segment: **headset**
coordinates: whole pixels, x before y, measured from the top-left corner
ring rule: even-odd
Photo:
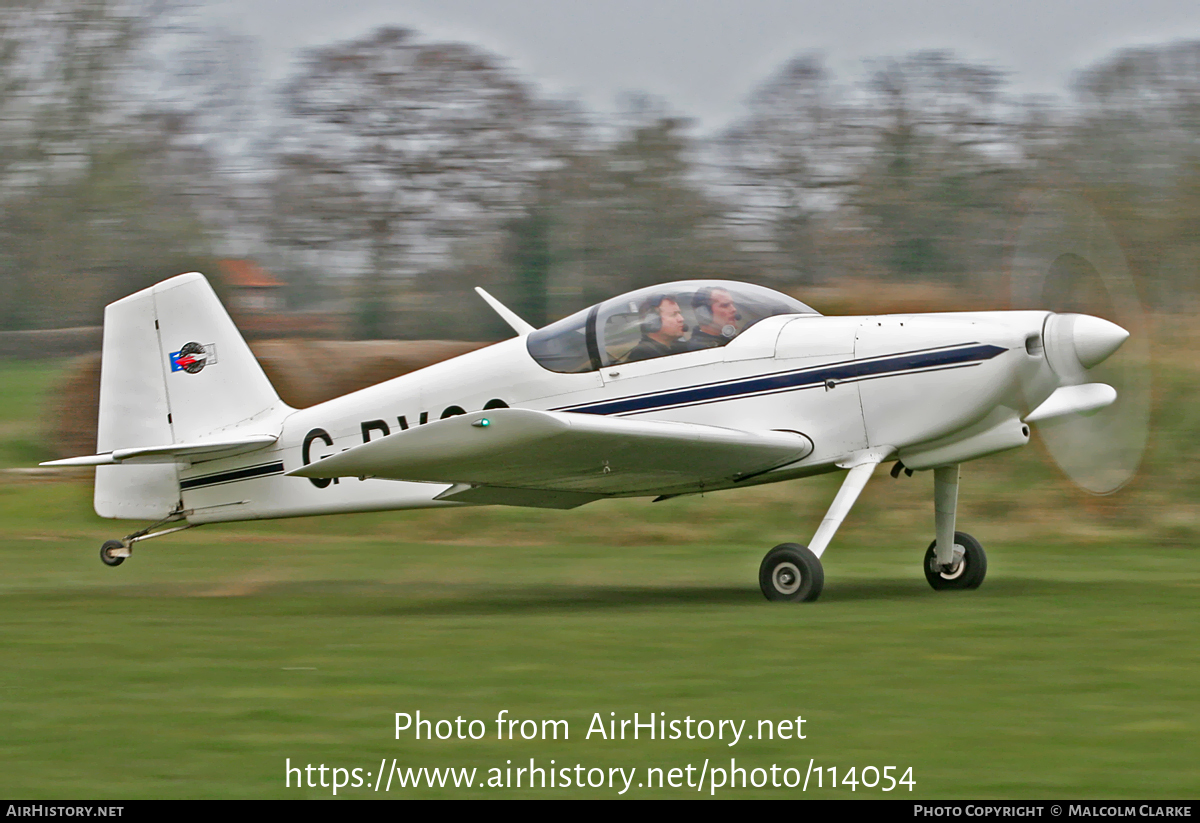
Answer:
[[[712,311],[712,293],[716,290],[726,290],[720,287],[703,287],[694,294],[692,301],[692,306],[697,323],[701,326],[711,326],[714,322]],[[742,316],[739,310],[734,317],[734,321],[740,321]]]
[[[641,334],[648,335],[659,332],[662,328],[661,303],[667,300],[678,302],[674,296],[667,294],[655,294],[646,300],[641,307],[640,320]],[[689,331],[689,327],[685,322],[683,326],[683,333]]]

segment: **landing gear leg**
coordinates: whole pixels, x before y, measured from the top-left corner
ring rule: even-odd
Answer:
[[[934,485],[936,538],[927,550],[924,562],[924,569],[927,580],[934,589],[975,589],[982,583],[987,571],[986,555],[981,544],[969,534],[955,530],[957,497],[960,474],[959,465],[935,469]]]
[[[820,557],[836,533],[841,524],[850,511],[880,461],[875,460],[856,464],[850,468],[839,490],[811,541],[809,547],[815,556]]]
[[[891,450],[861,454],[839,466],[850,469],[808,547],[792,543],[780,544],[768,553],[760,566],[760,587],[766,599],[774,601],[805,602],[815,601],[822,591],[824,579],[823,568],[819,559],[859,496],[876,467]]]
[[[956,510],[960,471],[960,466],[956,464],[952,466],[936,468],[934,472],[935,524],[937,564],[946,567],[953,563]]]

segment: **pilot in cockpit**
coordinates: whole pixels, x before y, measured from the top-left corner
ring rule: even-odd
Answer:
[[[697,290],[692,298],[692,305],[699,328],[693,333],[689,342],[689,350],[696,350],[724,346],[738,334],[738,323],[742,318],[730,293],[725,289],[713,287],[705,287]]]
[[[682,352],[689,350],[682,340],[689,330],[677,301],[669,295],[659,294],[650,297],[640,308],[641,339],[625,358],[625,362],[634,362]]]

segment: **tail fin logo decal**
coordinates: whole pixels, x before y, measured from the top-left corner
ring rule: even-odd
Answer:
[[[194,342],[189,342],[178,351],[169,353],[171,372],[183,371],[193,374],[200,372],[205,366],[217,363],[216,348],[215,344],[201,344]]]

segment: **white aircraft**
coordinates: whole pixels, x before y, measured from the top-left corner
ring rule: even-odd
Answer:
[[[759,585],[769,600],[813,601],[821,594],[824,576],[820,558],[879,463],[896,460],[892,473],[933,470],[936,535],[925,556],[924,571],[934,589],[971,589],[983,582],[987,564],[981,543],[955,528],[960,463],[1026,445],[1034,421],[1089,421],[1083,415],[1113,404],[1118,392],[1090,374],[1127,340],[1127,330],[1100,317],[1043,310],[827,317],[791,297],[758,286],[722,281],[678,281],[617,296],[536,330],[480,289],[476,290],[517,332],[511,339],[315,406],[296,410],[282,402],[202,274],[173,277],[106,307],[97,454],[43,463],[50,466],[96,466],[94,509],[104,518],[155,520],[153,525],[102,545],[101,560],[112,567],[122,563],[140,541],[203,524],[336,513],[490,504],[567,509],[607,497],[672,497],[846,471],[840,489],[808,545],[785,543],[770,550],[760,565]],[[1114,467],[1099,483],[1118,486],[1131,471],[1128,445],[1091,442],[1091,456],[1116,448]]]

